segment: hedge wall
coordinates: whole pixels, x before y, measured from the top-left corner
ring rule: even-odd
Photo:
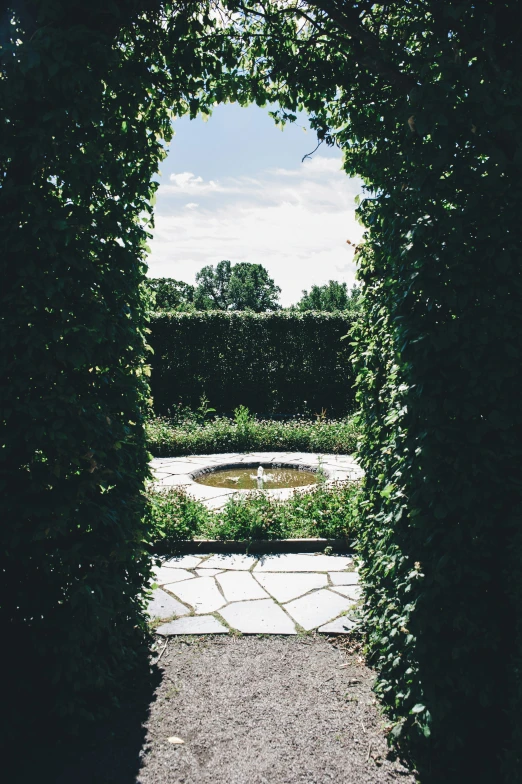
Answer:
[[[158,0],[29,0],[4,4],[0,20],[0,173],[1,306],[0,311],[0,624],[7,643],[0,734],[3,740],[23,723],[37,726],[39,737],[59,716],[70,727],[108,707],[140,666],[148,667],[148,630],[144,607],[151,566],[146,546],[150,531],[143,519],[148,462],[143,423],[149,397],[145,359],[146,305],[142,286],[158,163],[166,154],[162,140],[172,136],[172,113],[197,112],[197,94],[208,75],[222,68],[218,57],[200,52],[194,38],[202,23],[187,19],[183,9],[170,7],[168,25]],[[152,68],[151,57],[162,66]]]
[[[329,132],[343,149],[345,171],[362,177],[368,188],[358,213],[367,230],[358,261],[360,280],[364,282],[364,317],[356,329],[357,391],[364,431],[359,456],[365,471],[360,548],[365,595],[365,626],[371,660],[378,672],[377,688],[393,724],[389,738],[419,767],[422,784],[450,784],[521,781],[522,759],[522,409],[519,398],[522,385],[522,88],[521,3],[497,0],[360,3],[320,1],[306,4],[321,34],[311,25],[283,62],[283,37],[298,34],[300,18],[289,33],[288,9],[278,17],[276,3],[271,4],[265,30],[272,36],[265,60],[253,45],[248,67],[266,73],[276,70],[289,110],[302,98],[324,140]]]
[[[88,3],[29,3],[2,18],[1,120],[3,131],[0,167],[4,177],[0,197],[2,255],[0,400],[1,420],[0,487],[2,500],[0,600],[8,677],[3,692],[2,738],[20,722],[39,722],[42,733],[57,716],[68,716],[69,726],[107,705],[146,654],[147,632],[141,592],[151,570],[143,542],[148,534],[142,521],[144,482],[149,470],[142,426],[148,393],[144,368],[145,306],[138,286],[145,274],[142,246],[147,235],[138,217],[147,207],[151,178],[162,150],[156,141],[148,147],[147,124],[129,116],[128,136],[122,132],[122,104],[130,84],[137,108],[149,77],[129,46],[124,58],[113,42],[133,24],[128,18],[143,5],[129,3],[119,9],[94,0]],[[130,138],[145,152],[138,167]],[[125,225],[126,244],[116,241]],[[127,173],[135,168],[135,182]]]
[[[522,692],[522,405],[522,295],[520,214],[522,206],[522,89],[520,75],[519,4],[433,2],[424,18],[411,18],[411,46],[405,45],[408,72],[422,75],[408,97],[372,88],[373,105],[357,128],[360,143],[355,145],[353,129],[346,131],[351,147],[346,168],[362,170],[378,192],[361,205],[360,214],[369,231],[358,261],[366,314],[356,337],[357,385],[364,427],[360,459],[366,472],[363,511],[365,522],[360,541],[366,597],[366,625],[371,660],[379,673],[377,689],[394,723],[391,739],[421,770],[421,782],[512,782],[521,780],[522,724],[520,711]],[[390,122],[368,155],[364,129],[378,124],[382,112]],[[394,3],[389,13],[402,15],[406,5]]]
[[[171,406],[179,402],[194,407],[204,392],[219,413],[228,413],[241,403],[257,414],[297,414],[307,410],[313,413],[326,409],[328,416],[341,416],[351,409],[354,397],[350,342],[341,339],[351,326],[353,317],[340,313],[280,313],[260,314],[241,312],[202,312],[157,314],[152,317],[149,342],[153,349],[151,383],[155,412],[165,415]]]

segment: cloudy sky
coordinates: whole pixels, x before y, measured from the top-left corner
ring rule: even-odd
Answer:
[[[162,165],[155,214],[156,225],[149,258],[149,275],[153,277],[171,277],[193,283],[197,272],[202,266],[228,259],[233,263],[244,261],[263,264],[282,290],[281,301],[284,306],[300,299],[302,290],[334,279],[352,284],[354,277],[353,249],[346,240],[356,243],[363,233],[354,216],[354,198],[361,190],[359,182],[348,178],[341,170],[340,151],[323,146],[302,164],[301,159],[316,146],[315,133],[305,130],[306,120],[279,130],[264,108],[227,105],[217,107],[208,121],[180,119],[175,122],[175,133],[167,159]]]

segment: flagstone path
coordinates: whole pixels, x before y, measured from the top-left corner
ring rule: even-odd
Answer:
[[[273,634],[294,635],[300,632],[316,630],[328,634],[346,634],[354,625],[354,609],[360,598],[357,569],[351,556],[303,553],[256,556],[239,554],[202,556],[186,555],[163,560],[160,566],[154,567],[153,595],[149,607],[150,620],[156,624],[156,633],[164,636],[194,634],[227,634],[234,631],[250,634]]]

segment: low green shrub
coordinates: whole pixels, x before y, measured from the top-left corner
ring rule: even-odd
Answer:
[[[316,488],[305,492],[296,490],[290,499],[278,500],[262,493],[254,493],[247,496],[232,496],[222,511],[212,519],[213,527],[208,531],[211,536],[218,539],[263,539],[316,537],[339,538],[352,536],[355,528],[355,517],[354,502],[357,485],[353,483],[338,483],[328,486],[320,485]]]
[[[175,547],[176,541],[191,539],[201,531],[206,530],[211,524],[212,512],[200,501],[192,497],[182,488],[175,487],[164,491],[159,492],[151,490],[147,493],[149,502],[147,506],[146,519],[152,532],[153,547],[161,543],[164,548]]]
[[[316,421],[293,419],[288,421],[258,420],[251,416],[243,406],[236,410],[234,419],[219,417],[205,421],[186,413],[178,418],[154,418],[147,423],[148,447],[155,457],[240,451],[297,451],[327,453],[349,454],[355,451],[359,431],[354,417],[335,420],[329,420],[319,417]]]
[[[358,484],[354,482],[341,482],[328,485],[321,484],[310,490],[295,490],[289,499],[279,500],[260,492],[231,497],[223,509],[215,511],[209,509],[200,501],[189,495],[184,488],[176,487],[163,491],[149,490],[148,518],[153,546],[156,550],[175,551],[176,543],[183,539],[208,538],[222,540],[240,540],[321,537],[334,538],[353,537],[356,529],[356,517],[355,506]]]

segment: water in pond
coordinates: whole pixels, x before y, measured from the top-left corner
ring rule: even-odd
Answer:
[[[194,479],[197,483],[209,486],[223,488],[232,488],[243,490],[288,488],[300,487],[317,483],[317,474],[311,471],[282,467],[276,467],[264,468],[262,479],[258,479],[255,467],[245,467],[247,468],[232,467],[221,469],[203,474]]]

